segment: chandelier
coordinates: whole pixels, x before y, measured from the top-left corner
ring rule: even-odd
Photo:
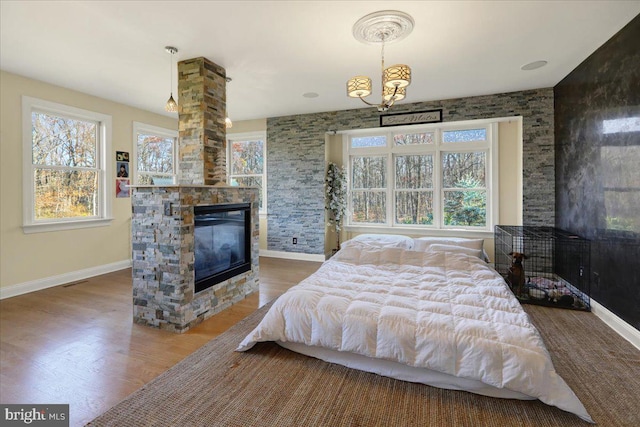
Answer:
[[[173,71],[173,55],[178,52],[177,48],[170,46],[166,46],[165,49],[166,52],[171,54],[170,77],[170,97],[167,101],[165,105],[165,110],[169,112],[178,112],[178,106],[172,95],[172,91],[173,85],[172,81]]]
[[[353,26],[353,34],[356,39],[364,43],[381,45],[382,95],[381,103],[377,104],[368,102],[364,98],[370,95],[372,91],[372,82],[370,77],[358,75],[352,78],[347,82],[347,96],[354,98],[358,98],[368,105],[376,107],[379,112],[386,112],[395,102],[406,98],[406,88],[411,82],[411,70],[408,65],[398,64],[385,68],[384,57],[385,44],[405,38],[413,30],[414,20],[407,14],[402,12],[388,10],[371,13],[358,20]]]

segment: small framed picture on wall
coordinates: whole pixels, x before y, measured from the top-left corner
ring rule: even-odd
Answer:
[[[129,153],[127,152],[120,151],[116,151],[116,160],[119,162],[129,162]]]
[[[117,162],[117,178],[129,178],[129,163],[127,162]]]
[[[130,197],[130,189],[129,191],[130,180],[128,179],[116,179],[116,198],[126,198]]]

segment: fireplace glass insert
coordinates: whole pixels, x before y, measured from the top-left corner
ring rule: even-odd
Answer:
[[[196,293],[251,269],[251,226],[250,204],[222,204],[207,206],[194,206],[195,226],[195,260],[194,264],[195,276],[195,289]]]

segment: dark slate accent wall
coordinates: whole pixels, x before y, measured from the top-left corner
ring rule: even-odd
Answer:
[[[556,188],[557,226],[582,235],[592,240],[591,262],[592,298],[640,331],[640,130],[612,132],[605,130],[604,121],[634,117],[636,124],[640,119],[640,16],[637,16],[624,28],[589,57],[555,87],[556,157]]]
[[[379,113],[373,108],[271,118],[267,119],[268,159],[268,250],[324,254],[325,219],[323,192],[325,161],[325,132],[332,130],[342,130],[379,127]],[[444,122],[515,116],[523,116],[523,141],[524,225],[555,225],[554,177],[554,141],[553,88],[540,89],[483,96],[407,104],[400,104],[393,107],[393,113],[420,111],[442,108]],[[299,240],[296,246],[292,244],[293,236]]]

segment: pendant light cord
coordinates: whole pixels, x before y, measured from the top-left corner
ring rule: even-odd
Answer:
[[[171,52],[170,69],[170,95],[172,98],[172,91],[173,87],[172,78],[173,56],[173,52]]]

